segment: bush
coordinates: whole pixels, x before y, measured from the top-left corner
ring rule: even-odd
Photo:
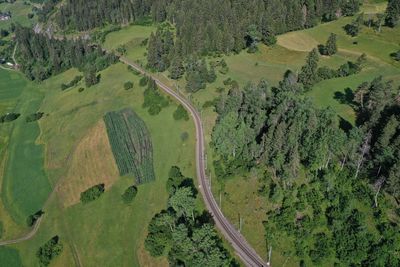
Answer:
[[[74,79],[67,84],[62,84],[61,86],[61,90],[63,90],[63,91],[67,89],[75,86],[82,80],[83,76],[75,76]]]
[[[81,86],[78,90],[79,93],[83,92],[85,89],[82,87]]]
[[[132,89],[134,84],[130,81],[129,81],[124,84],[124,88],[125,90],[129,90]]]
[[[28,227],[32,227],[36,222],[44,213],[41,209],[40,211],[39,211],[32,215],[29,215],[26,222]]]
[[[124,203],[127,204],[131,203],[133,201],[137,194],[137,190],[138,191],[136,186],[132,185],[133,186],[128,187],[125,191],[121,196]]]
[[[147,85],[149,80],[150,79],[146,76],[144,76],[140,79],[139,84],[142,88],[143,87]]]
[[[42,118],[44,114],[43,112],[36,112],[38,113],[31,114],[26,117],[26,122],[33,122],[38,120]]]
[[[189,119],[189,117],[188,113],[184,107],[180,104],[177,108],[175,112],[174,111],[173,116],[175,120],[179,120],[184,119],[186,121],[190,120]]]
[[[100,74],[98,75],[97,76],[95,68],[92,68],[84,73],[85,77],[85,83],[86,87],[90,87],[98,83],[99,83],[100,79]]]
[[[143,108],[148,108],[148,111],[150,115],[157,115],[161,112],[162,108],[166,107],[169,105],[169,101],[164,96],[160,94],[154,80],[153,81],[152,79],[148,81],[148,86],[147,88],[144,92],[144,99]]]
[[[353,37],[357,36],[359,32],[359,26],[358,26],[354,24],[348,24],[343,27],[344,31],[345,29],[346,34],[347,34]]]
[[[9,31],[5,30],[6,29],[1,29],[0,32],[0,36],[3,37],[7,37],[9,35]]]
[[[181,137],[182,142],[184,142],[189,138],[189,134],[186,132],[182,132],[184,133],[181,133],[180,139]]]
[[[61,254],[63,248],[62,244],[59,243],[59,238],[58,236],[54,236],[42,246],[39,249],[36,254],[39,259],[40,265],[44,266],[48,266],[50,263],[52,259]]]
[[[322,67],[317,70],[317,74],[319,78],[323,80],[330,79],[334,78],[338,76],[338,72],[336,70],[328,68],[329,67],[323,66],[325,67]]]
[[[392,52],[390,56],[395,60],[398,61],[400,61],[400,50],[398,51],[393,53]]]
[[[95,200],[101,196],[104,193],[105,189],[105,185],[103,184],[99,184],[92,187],[81,193],[80,198],[81,202],[85,204]]]
[[[18,113],[7,113],[7,114],[0,116],[0,123],[4,123],[13,121],[17,119],[21,115]]]

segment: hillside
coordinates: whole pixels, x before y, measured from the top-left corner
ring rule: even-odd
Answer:
[[[11,18],[0,22],[0,266],[251,266],[260,262],[274,266],[398,266],[400,262],[400,206],[400,2],[396,0],[279,1],[273,0],[232,1],[118,0],[69,0],[21,1],[0,1],[0,11],[11,11]]]

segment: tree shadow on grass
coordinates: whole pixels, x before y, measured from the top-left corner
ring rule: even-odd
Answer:
[[[348,133],[353,127],[353,125],[348,121],[343,118],[344,117],[339,116],[339,124],[340,130],[341,128],[344,132]]]
[[[344,91],[344,93],[339,91],[336,91],[334,94],[334,99],[338,101],[341,104],[346,104],[351,106],[354,104],[353,99],[354,101],[354,96],[355,96],[353,92],[350,88],[346,88]]]

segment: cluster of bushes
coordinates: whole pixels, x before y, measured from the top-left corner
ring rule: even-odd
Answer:
[[[63,245],[59,242],[59,236],[55,236],[52,238],[39,248],[36,254],[39,259],[40,265],[43,266],[48,266],[53,259],[57,256],[60,255],[63,249]]]
[[[13,121],[19,118],[20,116],[20,114],[18,113],[8,113],[6,114],[5,114],[1,116],[0,117],[0,123],[4,123]]]
[[[319,78],[322,80],[330,79],[340,77],[345,77],[359,73],[362,69],[364,63],[365,63],[366,59],[366,55],[362,54],[357,60],[356,62],[349,61],[341,65],[337,70],[331,69],[328,67],[322,67],[318,68],[317,73]]]
[[[133,82],[129,81],[124,83],[124,88],[125,90],[129,90],[133,88],[134,85]]]
[[[104,193],[105,189],[105,185],[103,184],[99,184],[92,187],[81,193],[80,197],[80,201],[85,204],[93,201],[97,199]]]
[[[304,89],[308,90],[311,89],[314,84],[322,80],[330,79],[338,77],[344,77],[352,75],[357,73],[361,71],[363,66],[366,61],[366,55],[362,54],[355,62],[349,61],[341,65],[337,70],[326,67],[322,67],[318,68],[319,57],[316,49],[313,49],[309,54],[306,60],[306,64],[302,67],[300,72],[298,75],[297,82],[303,85]],[[283,83],[287,82],[286,86],[289,86],[293,88],[297,86],[295,79],[295,74],[289,75],[287,71],[284,78]]]
[[[187,63],[186,68],[186,82],[187,80],[186,89],[187,91],[193,93],[198,91],[201,89],[205,89],[207,83],[213,83],[217,78],[214,66],[211,66],[209,70],[206,62],[203,58],[203,60],[192,60]]]
[[[89,68],[85,70],[84,74],[85,82],[86,87],[90,87],[99,83],[100,81],[101,75],[96,73],[96,68],[90,67]]]
[[[331,56],[337,53],[337,49],[336,38],[337,38],[336,34],[331,33],[327,41],[326,45],[322,45],[322,44],[318,46],[318,49],[321,55]]]
[[[152,78],[148,77],[143,77],[140,81],[140,85],[143,86],[147,86],[146,90],[144,92],[144,99],[143,108],[147,109],[149,114],[154,116],[159,114],[163,108],[168,107],[169,103],[168,99],[166,98],[160,93],[155,81]]]
[[[26,117],[26,122],[33,122],[38,120],[42,118],[44,114],[43,112],[39,112],[31,114]]]
[[[185,108],[180,104],[177,108],[173,114],[174,119],[177,120],[182,120],[182,119],[186,121],[190,120],[189,119],[189,115]]]
[[[210,65],[213,67],[217,68],[220,73],[224,75],[228,73],[229,72],[229,68],[225,60],[223,58],[222,60],[215,62],[210,62]]]
[[[83,76],[78,75],[80,76],[75,76],[74,79],[67,84],[61,84],[61,90],[63,90],[63,91],[67,89],[75,86],[82,80]]]
[[[391,53],[391,55],[390,55],[394,60],[399,61],[400,61],[400,50],[396,51],[398,52]]]
[[[137,194],[138,189],[137,188],[135,185],[131,185],[133,186],[128,187],[125,191],[121,196],[122,199],[125,204],[129,204],[133,201]]]

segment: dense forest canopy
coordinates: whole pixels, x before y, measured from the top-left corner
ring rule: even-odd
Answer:
[[[293,73],[287,72],[277,88],[271,87],[263,80],[258,85],[250,84],[242,90],[233,85],[226,97],[222,97],[217,106],[218,118],[212,134],[212,143],[219,157],[214,162],[215,173],[222,185],[228,177],[257,170],[262,174],[259,178],[262,186],[258,192],[267,198],[269,203],[273,203],[273,209],[267,213],[268,219],[264,222],[267,245],[276,248],[283,239],[294,240],[293,250],[285,250],[286,256],[296,256],[300,261],[300,266],[305,266],[306,261],[318,266],[324,262],[330,262],[345,266],[398,266],[400,262],[398,254],[400,247],[398,226],[398,220],[390,217],[400,199],[400,89],[379,77],[358,86],[351,104],[357,113],[357,124],[352,126],[339,117],[330,109],[318,109],[302,93]]]
[[[56,20],[60,27],[65,29],[68,28],[76,29],[80,31],[86,30],[105,25],[106,23],[121,24],[126,24],[130,22],[139,20],[150,13],[151,5],[151,1],[147,0],[88,0],[67,0],[65,5],[61,6],[59,14],[56,16]]]
[[[84,71],[93,72],[103,70],[111,64],[116,62],[118,59],[115,55],[106,53],[98,46],[93,46],[82,40],[54,39],[42,34],[38,34],[29,28],[17,27],[15,31],[16,39],[19,45],[18,54],[18,60],[21,64],[21,69],[27,77],[33,80],[44,80],[53,74],[57,74],[70,68],[75,67]]]
[[[289,31],[312,27],[321,21],[328,21],[333,20],[340,16],[352,15],[359,10],[360,0],[324,0],[320,1],[314,0],[291,0],[287,1],[269,0],[203,0],[196,1],[188,0],[133,0],[129,1],[117,0],[98,1],[94,0],[69,0],[60,9],[56,16],[56,21],[62,29],[75,29],[81,31],[92,29],[107,24],[124,24],[137,21],[149,16],[156,22],[162,22],[167,20],[175,25],[177,30],[177,37],[176,52],[181,54],[204,53],[214,52],[227,53],[233,51],[237,52],[249,45],[255,36],[260,36],[258,39],[266,43],[272,42],[274,35]]]
[[[233,173],[238,169],[243,168],[247,169],[260,164],[268,166],[274,176],[289,181],[298,177],[300,166],[305,166],[309,171],[314,172],[336,164],[353,171],[355,176],[362,176],[373,182],[383,178],[386,182],[385,188],[396,197],[400,197],[400,177],[399,173],[400,153],[400,113],[399,98],[400,88],[394,88],[390,82],[385,82],[380,76],[369,83],[362,83],[356,90],[353,105],[357,112],[357,125],[351,129],[342,127],[343,119],[338,117],[331,109],[320,110],[314,107],[311,101],[306,98],[300,97],[298,92],[291,89],[298,88],[298,84],[291,77],[286,75],[278,88],[271,88],[264,80],[257,85],[249,84],[243,91],[234,86],[226,97],[222,98],[216,109],[219,115],[212,137],[214,146],[221,157],[226,172]]]

